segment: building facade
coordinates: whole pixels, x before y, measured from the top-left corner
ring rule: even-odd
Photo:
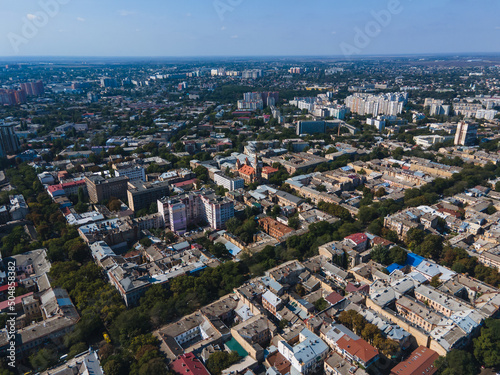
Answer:
[[[148,208],[159,199],[163,197],[168,195],[170,190],[168,182],[155,182],[129,181],[128,186],[127,195],[129,208],[134,211],[138,211],[145,208]]]
[[[85,180],[91,203],[98,203],[104,200],[108,200],[113,197],[123,199],[127,196],[127,187],[128,177],[117,177],[106,179],[101,176],[94,176],[86,177]]]
[[[14,131],[14,124],[0,124],[0,157],[5,157],[9,154],[18,153],[20,145],[18,137]]]

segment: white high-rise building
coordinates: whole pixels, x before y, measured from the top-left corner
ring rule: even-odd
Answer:
[[[474,144],[477,136],[477,124],[465,122],[458,123],[454,141],[455,145],[460,145],[469,146]]]
[[[365,115],[372,114],[373,116],[384,115],[395,116],[403,112],[403,110],[408,98],[408,93],[404,92],[398,93],[389,93],[377,95],[374,95],[362,93],[357,93],[346,98],[345,105],[354,113]]]

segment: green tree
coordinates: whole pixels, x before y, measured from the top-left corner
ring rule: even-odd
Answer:
[[[196,173],[197,178],[205,183],[207,182],[209,177],[207,168],[203,166],[199,165],[201,166],[197,166],[194,170],[195,175]]]
[[[141,245],[147,248],[148,247],[152,245],[152,242],[150,238],[146,237],[143,238],[139,241]]]
[[[495,319],[486,319],[484,328],[481,328],[481,335],[473,340],[474,348],[474,355],[480,364],[492,368],[498,368],[500,365],[500,321]]]
[[[288,226],[296,230],[297,229],[299,229],[300,225],[300,221],[298,217],[297,216],[293,216],[288,219]]]
[[[33,368],[38,371],[42,371],[56,364],[58,360],[58,355],[56,351],[51,349],[42,348],[30,356],[30,363]]]
[[[398,246],[394,246],[390,249],[389,254],[392,263],[396,263],[402,265],[404,265],[407,259],[407,253],[405,250]]]
[[[474,358],[471,353],[461,350],[452,350],[446,354],[445,362],[443,367],[442,375],[475,375],[479,373],[477,366],[475,362]]]
[[[108,375],[120,375],[128,373],[128,367],[124,361],[120,358],[113,358],[111,359],[110,359],[104,364],[103,369],[105,374]]]
[[[372,259],[376,262],[380,263],[384,265],[388,265],[391,264],[391,258],[389,254],[389,250],[385,247],[380,245],[376,245],[372,250],[370,253]]]
[[[367,224],[378,218],[378,210],[373,207],[365,205],[365,206],[360,207],[359,211],[358,212],[358,218],[363,224]]]
[[[229,367],[233,364],[240,360],[240,357],[237,352],[233,351],[229,353],[225,351],[217,351],[211,354],[206,363],[207,368],[212,375],[220,375],[223,370]]]
[[[327,301],[322,297],[323,298],[321,298],[317,300],[313,303],[317,311],[321,312],[322,311],[326,309],[329,305]]]

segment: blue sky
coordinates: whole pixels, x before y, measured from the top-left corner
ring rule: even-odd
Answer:
[[[101,0],[0,0],[0,56],[188,56],[341,55],[347,53],[354,55],[483,52],[500,52],[500,0],[494,0],[278,0]],[[47,16],[42,3],[57,3],[59,8]],[[381,26],[374,14],[382,12],[391,18]],[[29,29],[28,25],[39,24]]]

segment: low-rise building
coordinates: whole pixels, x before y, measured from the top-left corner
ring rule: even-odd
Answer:
[[[293,346],[289,343],[283,340],[278,343],[278,350],[283,357],[290,362],[295,371],[305,375],[311,374],[319,368],[323,367],[323,361],[327,357],[329,350],[328,346],[316,335],[304,327],[300,332],[298,340],[298,343]]]
[[[244,188],[244,183],[245,183],[244,179],[240,178],[233,178],[221,173],[215,173],[214,176],[214,182],[219,186],[221,186],[230,191],[231,191]]]
[[[293,232],[293,229],[285,225],[270,217],[265,217],[260,219],[259,220],[259,224],[262,228],[264,232],[275,238],[279,240],[281,238],[287,234]]]
[[[391,369],[391,375],[415,375],[420,374],[433,375],[438,369],[434,366],[434,362],[439,358],[439,354],[432,350],[423,346],[419,346],[418,348],[411,353],[407,360],[399,363]]]

